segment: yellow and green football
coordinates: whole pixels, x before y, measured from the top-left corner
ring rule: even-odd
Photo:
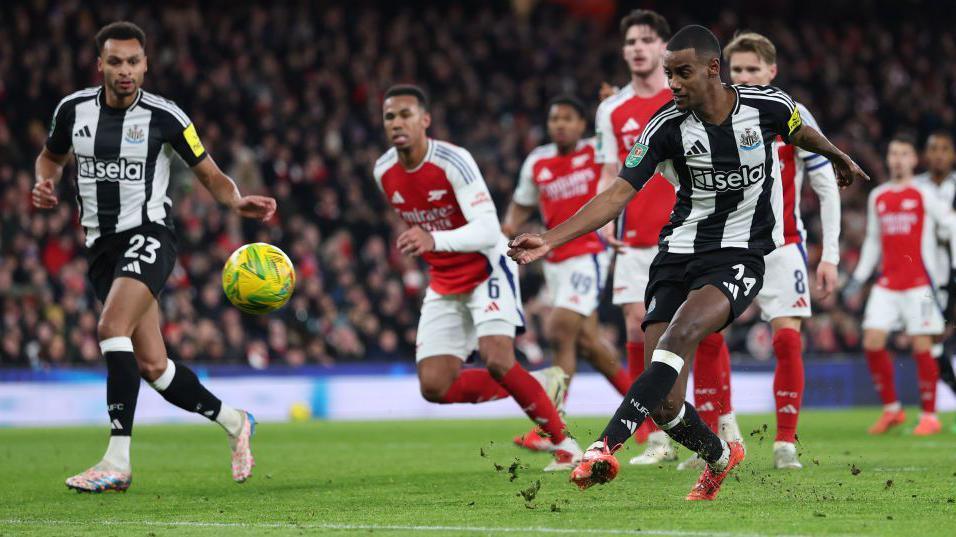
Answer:
[[[281,308],[292,296],[295,285],[295,270],[290,259],[281,249],[266,243],[253,243],[242,246],[232,253],[225,264],[222,274],[223,289],[230,302],[241,311],[252,314],[265,314]]]

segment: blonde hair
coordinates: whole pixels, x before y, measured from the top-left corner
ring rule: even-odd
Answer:
[[[751,52],[755,54],[766,63],[771,65],[776,63],[776,49],[773,43],[765,36],[755,32],[744,32],[736,34],[732,40],[726,45],[723,51],[725,61],[729,61],[732,54],[742,52]]]

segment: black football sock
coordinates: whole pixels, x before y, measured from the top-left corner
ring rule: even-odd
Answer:
[[[696,410],[689,402],[685,402],[679,414],[671,422],[663,424],[658,423],[658,426],[677,442],[700,455],[707,463],[717,463],[724,454],[725,444],[702,420]]]
[[[218,417],[223,403],[203,386],[194,372],[181,363],[177,365],[171,360],[167,360],[167,366],[166,371],[150,384],[168,402],[186,411],[197,413],[213,421]]]
[[[131,339],[127,337],[112,337],[99,342],[107,367],[107,376],[106,389],[108,412],[111,424],[111,436],[131,436],[133,428],[135,410],[140,384],[140,378],[137,364],[134,355]]]
[[[683,365],[683,360],[674,353],[658,349],[654,351],[651,364],[632,384],[618,409],[598,440],[605,441],[607,446],[612,450],[619,448],[632,435],[648,416],[650,412],[659,407],[677,380],[679,371]]]

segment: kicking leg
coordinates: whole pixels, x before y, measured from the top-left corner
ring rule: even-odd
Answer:
[[[166,401],[186,411],[197,413],[218,424],[226,431],[232,453],[232,472],[234,481],[241,483],[251,477],[254,460],[251,450],[251,441],[255,428],[254,418],[248,412],[236,409],[223,403],[203,386],[194,372],[182,363],[177,364],[168,358],[160,327],[160,315],[158,303],[154,300],[151,306],[143,316],[133,333],[132,339],[140,374]]]

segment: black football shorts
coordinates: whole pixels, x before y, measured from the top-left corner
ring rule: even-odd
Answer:
[[[88,252],[89,264],[88,275],[98,299],[104,304],[114,280],[119,277],[129,277],[143,282],[150,290],[154,296],[158,297],[174,267],[177,255],[176,238],[170,229],[160,223],[149,223],[122,232],[98,238]]]
[[[765,267],[762,251],[739,248],[727,248],[714,251],[695,254],[677,254],[663,251],[658,253],[650,267],[648,284],[645,296],[646,313],[642,326],[642,330],[649,324],[659,322],[670,322],[691,291],[709,284],[721,290],[730,302],[731,312],[724,327],[742,314],[757,295],[762,287]]]

